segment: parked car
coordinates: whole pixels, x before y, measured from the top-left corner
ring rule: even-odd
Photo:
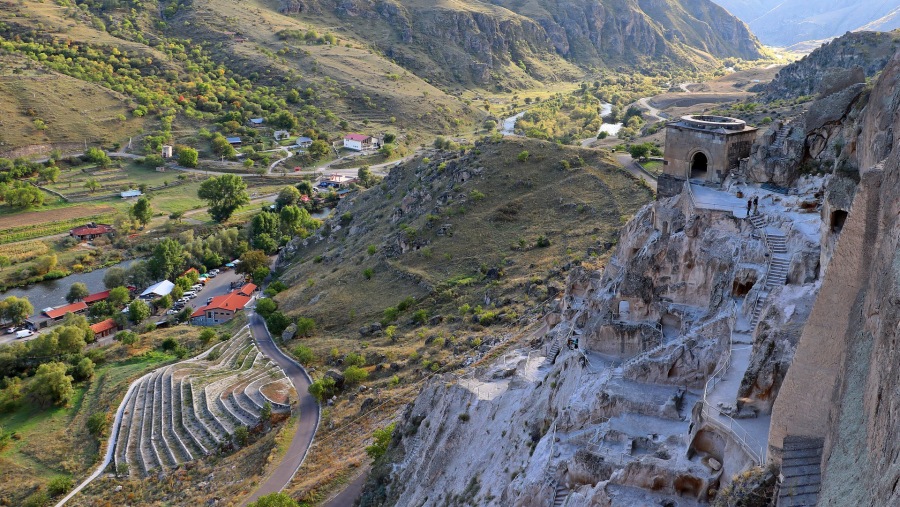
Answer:
[[[210,272],[209,275],[210,278],[214,278],[218,275],[216,273]]]
[[[17,332],[20,328],[15,326],[7,328],[6,330],[6,334],[12,334]]]
[[[185,296],[183,297],[178,299],[177,302],[180,303],[186,303],[191,300],[190,299],[190,298]]]
[[[20,330],[16,332],[16,339],[21,339],[33,335],[34,333],[32,330],[28,329],[23,329],[25,330]]]
[[[172,309],[170,309],[166,311],[166,315],[174,315],[178,313],[178,310]]]
[[[186,291],[188,292],[184,292],[183,295],[185,297],[191,298],[192,299],[197,296],[197,295],[196,291]]]
[[[213,297],[209,297],[206,302],[207,305],[211,304],[211,303],[213,299]]]
[[[211,274],[216,275],[220,273],[221,271],[218,269],[214,269],[210,271]]]
[[[192,286],[191,289],[198,292],[202,290],[204,286],[203,285],[198,283]]]

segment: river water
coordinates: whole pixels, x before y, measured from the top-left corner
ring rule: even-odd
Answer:
[[[502,123],[501,134],[508,136],[516,135],[515,132],[515,127],[516,121],[524,115],[527,111],[523,111],[513,116],[505,119],[504,119]]]
[[[88,273],[76,273],[61,279],[46,281],[26,287],[9,289],[0,296],[4,298],[10,296],[27,297],[35,309],[34,315],[39,315],[44,308],[55,307],[66,304],[65,298],[72,284],[80,281],[86,285],[91,294],[105,290],[103,283],[103,278],[110,267],[119,267],[126,268],[136,261],[132,259],[104,268],[95,270]]]

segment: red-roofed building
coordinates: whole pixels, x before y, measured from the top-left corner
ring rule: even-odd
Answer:
[[[87,310],[87,304],[83,301],[52,309],[42,311],[49,318],[55,320],[61,319],[68,313],[80,313]]]
[[[107,299],[109,296],[110,290],[108,290],[92,294],[83,299],[83,302],[89,305]]]
[[[374,145],[374,139],[370,136],[362,134],[352,133],[344,136],[343,143],[344,148],[346,148],[357,151],[362,151],[366,149],[371,149]]]
[[[237,311],[243,310],[251,298],[240,293],[241,289],[238,289],[228,294],[214,297],[208,305],[198,308],[191,316],[191,322],[196,325],[204,325],[208,326],[215,325],[230,321],[234,316]]]
[[[199,278],[199,272],[196,268],[192,267],[184,271],[180,276],[188,276],[191,272],[196,273]]]
[[[118,327],[114,319],[110,318],[92,325],[90,327],[96,339],[99,339],[113,334],[118,331]]]
[[[106,224],[98,224],[93,222],[70,230],[70,235],[81,241],[91,240],[101,236],[113,234],[115,229],[110,225]]]
[[[247,283],[238,289],[238,293],[244,296],[251,297],[253,292],[257,290],[257,286],[252,283]]]

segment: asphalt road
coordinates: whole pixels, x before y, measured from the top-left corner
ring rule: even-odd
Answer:
[[[314,397],[307,392],[312,380],[301,366],[283,353],[275,344],[261,317],[250,309],[248,309],[251,333],[260,351],[282,368],[292,383],[299,397],[299,419],[295,435],[283,459],[260,486],[247,498],[242,502],[244,506],[262,496],[280,491],[287,486],[303,462],[312,443],[320,418],[320,408]]]

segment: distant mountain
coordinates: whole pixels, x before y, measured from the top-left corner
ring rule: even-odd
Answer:
[[[748,24],[755,35],[765,44],[786,47],[805,41],[830,39],[850,31],[865,30],[887,31],[900,28],[900,1],[892,0],[715,0],[714,1]]]
[[[731,57],[753,59],[761,56],[762,46],[743,23],[709,0],[456,0],[450,3],[421,0],[282,0],[282,12],[331,19],[379,48],[384,54],[420,75],[447,83],[512,86],[575,76],[573,65],[583,68],[620,68],[624,70],[691,68],[709,68],[722,58]]]

